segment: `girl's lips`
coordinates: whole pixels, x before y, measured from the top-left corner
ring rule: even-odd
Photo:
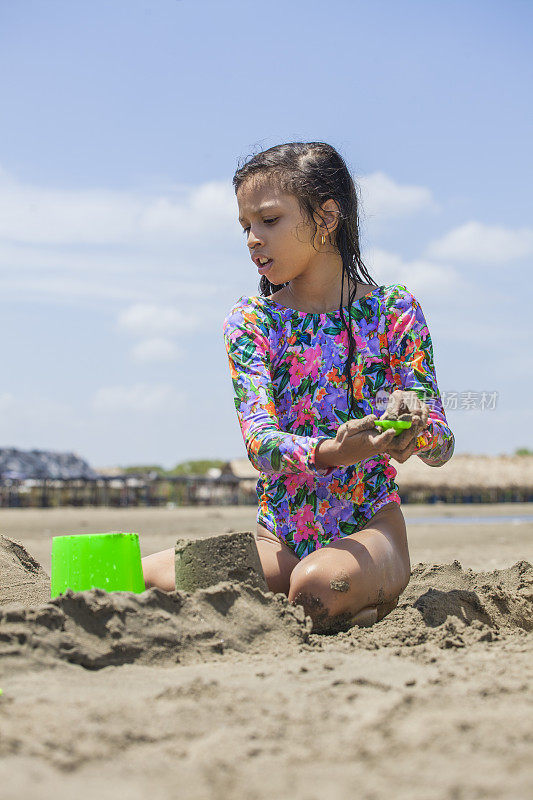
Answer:
[[[262,274],[266,273],[271,267],[273,263],[273,259],[270,259],[264,266],[258,265],[258,271],[261,275]]]

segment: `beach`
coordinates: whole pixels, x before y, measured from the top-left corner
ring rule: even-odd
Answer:
[[[0,606],[0,776],[4,798],[21,798],[37,792],[40,798],[167,798],[293,798],[307,800],[348,798],[530,798],[533,789],[532,752],[533,509],[530,504],[511,503],[488,505],[404,505],[413,576],[396,609],[377,625],[325,635],[312,632],[312,620],[280,594],[266,593],[247,584],[224,582],[192,593],[151,590],[141,593],[72,592],[48,602],[24,602]],[[178,537],[201,538],[232,531],[255,531],[256,508],[252,506],[206,506],[182,508],[130,508],[0,509],[0,534],[21,543],[33,559],[27,569],[35,575],[50,574],[51,537],[71,533],[127,531],[139,533],[142,556],[173,546]]]

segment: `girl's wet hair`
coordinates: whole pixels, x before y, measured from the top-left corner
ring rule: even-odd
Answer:
[[[361,412],[354,404],[351,368],[356,346],[352,331],[351,308],[356,295],[358,282],[379,286],[369,273],[361,258],[359,242],[359,203],[356,185],[343,158],[333,146],[322,142],[293,142],[277,145],[251,156],[234,174],[233,183],[235,194],[248,179],[271,182],[282,191],[291,194],[296,198],[303,213],[315,227],[313,241],[318,229],[313,212],[323,219],[320,206],[329,199],[334,199],[338,204],[340,211],[336,228],[329,236],[331,244],[337,249],[342,259],[342,280],[340,310],[344,327],[348,330],[349,348],[344,374],[347,380],[349,413],[360,418]],[[259,287],[262,296],[268,296],[288,284],[275,285],[270,283],[267,277],[262,275]],[[348,295],[349,327],[344,317],[343,290],[346,276],[349,288]]]

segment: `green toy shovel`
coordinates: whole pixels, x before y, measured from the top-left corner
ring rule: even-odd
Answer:
[[[411,427],[412,423],[411,421],[393,420],[377,419],[374,424],[379,427],[385,430],[393,428],[396,432],[395,434],[396,436],[400,434],[402,430],[406,429]]]

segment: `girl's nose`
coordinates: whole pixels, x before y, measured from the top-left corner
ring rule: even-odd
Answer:
[[[248,237],[248,245],[251,250],[256,246],[256,245],[261,243],[261,240],[258,239],[257,236],[250,231]]]

